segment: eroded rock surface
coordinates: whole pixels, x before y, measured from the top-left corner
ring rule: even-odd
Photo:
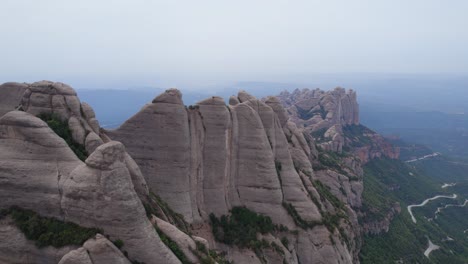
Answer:
[[[357,263],[361,240],[361,231],[357,221],[358,210],[361,205],[362,181],[362,163],[369,159],[389,155],[391,146],[382,151],[368,146],[357,147],[362,130],[350,137],[349,133],[360,129],[356,93],[339,88],[327,93],[317,90],[300,90],[260,100],[244,91],[230,98],[228,106],[220,97],[210,97],[190,107],[183,106],[181,94],[177,89],[170,89],[158,96],[116,130],[102,131],[91,107],[80,102],[73,89],[65,84],[44,81],[31,84],[14,84],[2,85],[4,92],[16,89],[8,108],[20,107],[23,111],[8,112],[0,118],[0,209],[15,205],[34,210],[42,215],[54,217],[88,227],[99,227],[109,239],[99,235],[82,245],[51,253],[28,248],[27,242],[21,240],[17,248],[57,263],[127,263],[131,260],[149,263],[181,263],[170,249],[164,245],[147,216],[142,202],[149,202],[150,190],[161,197],[176,212],[182,215],[199,238],[188,235],[172,224],[156,218],[157,226],[180,247],[186,257],[197,264],[199,256],[192,251],[197,241],[215,250],[226,252],[226,258],[237,263],[252,262],[287,263]],[[244,206],[255,212],[268,216],[284,230],[258,236],[271,245],[276,244],[276,248],[267,247],[256,253],[252,250],[216,242],[209,226],[210,213],[216,216],[228,215],[235,206]],[[84,162],[79,160],[64,140],[59,137],[42,121],[34,116],[43,113],[51,113],[59,116],[69,125],[74,140],[85,146],[89,156]],[[367,132],[369,138],[379,146],[385,146],[385,140]],[[18,236],[18,232],[3,223],[0,230],[8,230],[10,237]],[[125,243],[120,251],[110,242],[121,239]],[[0,242],[0,255],[12,256]],[[344,150],[348,152],[350,146],[354,146],[352,154],[340,154]],[[282,245],[282,238],[288,238],[288,245]],[[330,223],[330,217],[338,217],[335,223]]]
[[[61,193],[58,182],[68,177],[71,171],[82,163],[63,140],[52,131],[45,122],[28,113],[20,111],[11,111],[0,118],[0,208],[8,208],[14,205],[33,210],[45,216],[57,216],[61,214]]]
[[[59,248],[55,248],[51,246],[39,248],[35,245],[33,241],[28,240],[25,236],[15,225],[10,217],[6,217],[0,220],[0,263],[5,264],[15,263],[16,264],[29,264],[33,263],[48,264],[55,264],[59,262],[62,257],[70,251],[76,249],[76,246],[70,246]]]
[[[285,205],[291,205],[304,221],[321,223],[322,219],[320,196],[312,183],[314,175],[312,161],[318,155],[312,138],[303,133],[294,123],[288,121],[288,115],[278,99],[272,97],[263,102],[244,91],[230,98],[230,103],[228,107],[221,98],[211,97],[187,108],[182,105],[179,91],[172,89],[160,95],[117,129],[105,132],[110,138],[121,141],[139,166],[150,188],[158,194],[177,212],[183,215],[188,222],[197,225],[209,221],[209,214],[213,213],[218,216],[229,214],[229,210],[235,206],[245,206],[254,211],[271,217],[276,224],[286,226],[293,230],[298,228],[290,213],[285,209]],[[309,241],[309,247],[316,248],[316,254],[322,255],[333,254],[344,260],[338,263],[345,263],[356,253],[342,245],[341,250],[349,251],[342,256],[334,248],[318,247]],[[227,252],[230,260],[241,261],[248,255],[241,255],[238,251],[210,241]],[[302,256],[310,253],[306,246],[299,248],[294,246],[291,250]],[[339,234],[332,234],[325,228],[323,232],[332,237],[340,244]],[[266,250],[265,254],[273,263],[278,256]]]
[[[146,215],[143,205],[134,189],[130,173],[126,165],[126,155],[124,146],[118,142],[112,141],[97,148],[86,160],[85,164],[79,166],[71,172],[70,177],[61,186],[63,193],[61,203],[66,221],[74,222],[86,227],[99,227],[114,240],[121,239],[124,243],[123,250],[127,251],[130,258],[141,262],[152,263],[158,262],[163,263],[179,263],[179,261],[167,247],[163,244]]]

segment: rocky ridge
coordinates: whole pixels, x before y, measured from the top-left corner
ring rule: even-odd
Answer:
[[[399,149],[393,146],[385,139],[380,135],[369,129],[362,126],[359,121],[359,105],[357,102],[357,96],[355,91],[351,89],[348,90],[338,87],[329,91],[323,91],[319,89],[297,89],[292,92],[284,91],[278,97],[287,110],[291,120],[299,127],[312,135],[317,141],[317,145],[325,151],[332,151],[340,153],[343,151],[352,151],[354,155],[358,156],[363,163],[367,163],[370,159],[384,157],[395,159],[399,158]]]
[[[8,83],[0,86],[0,98],[7,98],[1,108],[0,135],[0,210],[16,206],[34,211],[44,216],[75,223],[84,227],[99,228],[105,236],[98,234],[81,245],[39,249],[23,236],[8,216],[0,220],[0,233],[17,240],[15,251],[0,242],[0,263],[127,263],[134,261],[149,263],[181,263],[182,259],[194,264],[213,258],[198,247],[225,253],[225,259],[238,263],[250,262],[261,263],[357,263],[361,240],[361,229],[356,219],[361,205],[363,157],[375,158],[380,154],[342,155],[348,139],[342,131],[348,126],[357,126],[359,122],[355,93],[337,89],[329,95],[324,92],[306,92],[312,97],[306,102],[295,102],[306,95],[295,91],[292,96],[269,97],[261,101],[244,91],[230,98],[228,106],[220,97],[211,97],[192,106],[184,106],[179,90],[170,89],[155,98],[116,130],[101,129],[91,106],[81,102],[72,88],[66,84],[44,81],[31,84]],[[263,246],[256,248],[226,244],[217,240],[210,227],[212,216],[221,218],[229,215],[232,209],[241,207],[268,216],[279,229],[256,236]],[[45,114],[66,123],[75,143],[84,146],[87,156],[82,161],[66,141],[50,128],[50,123],[38,119]],[[303,110],[317,101],[320,109],[327,111],[324,119],[312,121],[300,118]],[[325,127],[333,142],[316,142],[313,132]],[[121,248],[114,247],[111,241],[122,240]]]
[[[330,91],[302,89],[297,89],[292,92],[284,91],[277,96],[287,110],[291,120],[299,127],[301,127],[316,140],[318,152],[318,158],[315,164],[315,176],[328,187],[336,197],[352,206],[360,217],[366,217],[366,213],[361,211],[363,184],[362,180],[363,174],[363,166],[373,159],[386,158],[399,159],[400,150],[379,134],[359,123],[359,107],[356,92],[338,87]],[[400,211],[400,205],[396,203],[383,220],[377,222],[369,221],[362,223],[362,232],[366,234],[377,234],[388,231],[391,221]],[[338,165],[330,168],[330,164]]]
[[[320,223],[323,219],[323,211],[335,208],[313,187],[314,173],[312,166],[314,148],[308,142],[313,142],[313,138],[304,135],[293,122],[288,122],[287,115],[277,98],[271,97],[263,102],[243,91],[229,99],[230,104],[226,105],[222,98],[216,97],[209,98],[189,107],[183,105],[180,92],[172,88],[155,99],[117,129],[104,132],[109,137],[122,142],[141,169],[150,188],[159,195],[178,213],[194,226],[194,232],[202,232],[212,212],[215,216],[227,215],[233,207],[244,206],[253,211],[269,216],[276,224],[285,226],[292,230],[297,230],[298,226],[284,204],[292,206],[303,221]],[[310,230],[298,232],[299,236],[290,236],[295,246],[289,250],[296,255],[290,263],[309,262],[313,259],[337,259],[337,263],[351,262],[356,255],[355,248],[341,243],[340,234],[335,231],[331,233],[325,226],[320,224]],[[231,248],[227,250],[230,259],[239,260],[239,254]],[[356,237],[349,221],[342,221],[343,226]],[[226,248],[215,241],[208,239],[215,247]],[[252,258],[261,263],[254,253]],[[314,241],[321,241],[319,246]]]

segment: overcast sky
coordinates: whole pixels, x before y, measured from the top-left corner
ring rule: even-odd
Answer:
[[[217,0],[213,1],[195,0],[186,1],[168,0],[84,0],[76,1],[56,0],[0,0],[0,81],[33,81],[39,79],[65,80],[90,79],[106,82],[122,80],[146,83],[175,84],[180,80],[206,83],[229,80],[293,81],[294,76],[328,73],[468,73],[468,0],[381,0],[305,1]]]

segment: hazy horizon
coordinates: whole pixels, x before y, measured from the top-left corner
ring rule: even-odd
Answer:
[[[171,1],[81,1],[77,2],[17,0],[0,2],[3,21],[0,25],[0,31],[3,40],[0,44],[0,54],[4,62],[0,67],[0,82],[14,81],[29,82],[45,79],[65,82],[80,88],[106,88],[120,84],[124,86],[177,87],[189,86],[198,89],[245,81],[258,82],[313,84],[315,76],[325,79],[344,75],[359,78],[375,75],[468,76],[468,32],[465,27],[468,23],[465,13],[468,8],[466,1],[370,1],[297,1],[293,3],[284,1],[238,1],[234,2],[206,1],[187,2]],[[337,78],[332,86],[347,86]]]

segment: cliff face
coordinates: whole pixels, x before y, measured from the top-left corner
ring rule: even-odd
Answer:
[[[107,261],[98,263],[126,263],[130,260],[148,263],[180,263],[185,257],[195,264],[211,257],[198,247],[210,248],[225,254],[225,258],[236,263],[356,263],[361,245],[361,229],[357,220],[362,201],[362,163],[371,158],[387,155],[391,149],[379,135],[360,127],[356,94],[340,88],[330,92],[304,90],[259,100],[243,91],[229,99],[229,106],[220,97],[212,97],[188,107],[184,106],[179,90],[170,89],[158,96],[116,130],[105,130],[100,127],[91,106],[80,102],[74,90],[65,84],[44,81],[31,84],[8,83],[0,86],[0,98],[8,98],[0,118],[0,210],[15,206],[33,210],[41,215],[75,223],[81,226],[99,228],[107,237],[99,235],[80,245],[40,250],[23,238],[19,239],[14,252],[0,242],[0,260],[8,259],[16,263],[29,263],[18,252],[33,256],[33,262],[46,263],[94,263],[99,251]],[[257,234],[255,240],[247,245],[230,244],[219,240],[219,234],[212,233],[213,219],[227,217],[237,208],[244,208],[270,218],[277,228]],[[9,219],[0,219],[0,231],[11,237],[22,237]],[[61,122],[69,129],[70,139],[58,134],[64,131],[51,130]],[[106,239],[122,241],[124,245],[118,250]],[[174,242],[181,251],[175,250],[168,239]],[[55,119],[43,121],[44,116]],[[321,136],[316,131],[325,131]]]
[[[290,116],[290,120],[310,134],[315,138],[319,147],[326,151],[331,151],[340,153],[343,151],[351,152],[358,157],[365,165],[370,159],[384,157],[395,159],[399,158],[399,149],[394,147],[389,143],[382,136],[363,126],[359,122],[359,107],[356,92],[352,90],[347,90],[339,87],[329,91],[323,91],[319,89],[312,90],[306,89],[301,90],[297,89],[290,93],[287,91],[282,92],[278,97],[285,106]]]
[[[230,98],[230,105],[225,105],[223,98],[211,97],[187,108],[181,102],[181,94],[176,90],[172,89],[157,97],[117,129],[105,133],[111,138],[122,142],[140,167],[151,189],[159,195],[177,212],[183,215],[189,223],[202,226],[208,222],[210,213],[216,216],[227,215],[233,207],[244,206],[253,211],[269,216],[276,224],[285,226],[292,230],[300,229],[284,205],[291,205],[303,221],[320,223],[324,218],[320,208],[326,208],[326,197],[321,197],[312,183],[315,179],[311,161],[314,157],[309,144],[301,131],[292,122],[288,122],[286,112],[277,99],[273,96],[263,102],[244,92]],[[292,242],[289,251],[295,253],[295,257],[286,261],[292,263],[306,263],[314,259],[333,259],[336,263],[351,262],[356,253],[354,247],[349,247],[343,243],[339,233],[329,231],[324,225],[318,225],[310,230],[300,230],[299,235],[291,237]],[[234,252],[228,251],[230,259],[241,261]],[[349,223],[343,222],[343,226],[349,227]],[[315,244],[319,236],[320,246]],[[210,243],[217,244],[213,239]],[[334,210],[331,204],[329,210]]]

